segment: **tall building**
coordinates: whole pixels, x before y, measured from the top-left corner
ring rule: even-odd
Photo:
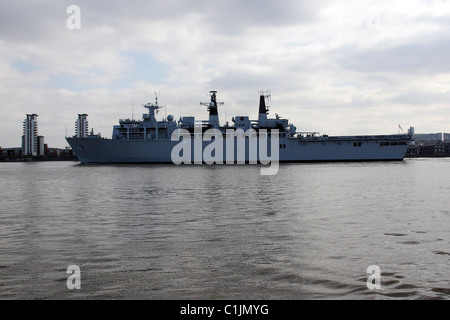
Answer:
[[[45,149],[44,136],[37,136],[37,154],[40,155],[45,155]]]
[[[75,124],[75,133],[76,137],[81,138],[83,138],[87,136],[88,134],[88,127],[87,114],[78,114],[78,118]]]
[[[37,120],[38,114],[27,114],[26,118],[23,123],[22,149],[22,155],[38,155],[38,127]]]

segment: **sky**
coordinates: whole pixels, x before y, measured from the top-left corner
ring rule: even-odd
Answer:
[[[171,113],[177,120],[182,116],[194,116],[199,120],[208,118],[207,109],[199,103],[209,101],[209,90],[217,90],[217,100],[226,103],[218,109],[221,125],[235,116],[249,115],[251,119],[257,119],[259,92],[270,89],[269,116],[274,117],[276,113],[295,125],[298,131],[314,131],[330,135],[392,134],[413,125],[418,133],[450,132],[450,2],[442,0],[378,0],[374,1],[330,0],[214,0],[91,1],[79,0],[0,0],[0,147],[16,147],[21,145],[22,123],[28,113],[38,114],[39,135],[43,135],[49,147],[66,147],[65,135],[74,135],[74,124],[79,112],[88,114],[89,127],[107,137],[111,137],[112,127],[120,119],[133,117],[139,119],[146,110],[142,105],[154,101],[157,92],[159,104],[166,107],[157,115],[158,121]],[[67,9],[72,5],[78,6],[80,13]]]

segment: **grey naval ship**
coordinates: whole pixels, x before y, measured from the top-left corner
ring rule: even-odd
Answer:
[[[266,92],[259,93],[259,120],[250,120],[248,116],[236,116],[232,118],[233,125],[226,124],[222,126],[219,124],[218,107],[224,102],[217,102],[217,91],[210,91],[210,101],[199,103],[206,106],[209,113],[209,120],[197,120],[193,117],[183,116],[177,122],[171,114],[159,121],[154,117],[160,108],[157,97],[155,102],[143,105],[149,112],[143,114],[142,120],[122,119],[113,127],[112,138],[105,138],[93,132],[87,133],[87,122],[85,118],[77,123],[75,136],[66,139],[81,163],[173,163],[173,149],[185,140],[187,132],[193,139],[213,129],[216,138],[221,134],[225,138],[226,134],[240,129],[244,132],[250,131],[258,136],[263,132],[268,136],[277,131],[277,140],[268,139],[268,144],[263,148],[270,153],[277,152],[279,162],[354,161],[372,161],[403,160],[409,144],[414,141],[414,128],[412,127],[405,133],[382,135],[336,136],[321,135],[317,132],[299,132],[289,121],[275,114],[275,118],[268,118],[269,109],[266,102],[270,95]],[[200,144],[191,143],[190,150],[180,151],[187,163],[199,163],[196,153],[206,151],[211,143],[220,141],[212,137],[200,139]],[[227,163],[231,152],[231,163],[239,163],[239,148],[233,139],[231,147],[223,139],[218,146],[223,149],[212,151],[218,156],[224,160],[215,163]],[[250,158],[250,148],[247,137],[245,147],[245,163],[253,163]],[[184,132],[183,139],[173,139],[173,134]],[[256,149],[261,150],[261,139]],[[200,158],[200,162],[205,164],[205,159]],[[256,162],[261,162],[259,156]]]

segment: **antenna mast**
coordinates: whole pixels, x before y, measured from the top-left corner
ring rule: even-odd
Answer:
[[[216,95],[217,91],[210,91],[210,102],[200,102],[200,105],[204,105],[209,107],[207,109],[209,112],[209,125],[210,125],[214,128],[219,128],[218,107],[218,105],[222,105],[225,103],[223,102],[217,102],[216,97]]]

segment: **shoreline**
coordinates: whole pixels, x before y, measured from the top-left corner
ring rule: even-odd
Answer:
[[[15,157],[0,157],[0,162],[34,162],[39,161],[37,162],[44,161],[79,161],[77,157],[75,156],[57,157],[37,156],[19,156]]]
[[[79,162],[78,158],[75,156],[58,157],[36,156],[29,156],[27,157],[20,156],[16,157],[0,157],[0,163],[3,162],[31,162],[54,161],[70,161]],[[444,155],[446,156],[434,156],[428,155],[420,156],[414,155],[416,156],[405,156],[404,160],[408,159],[425,158],[430,158],[434,159],[439,158],[450,158],[450,156]]]

